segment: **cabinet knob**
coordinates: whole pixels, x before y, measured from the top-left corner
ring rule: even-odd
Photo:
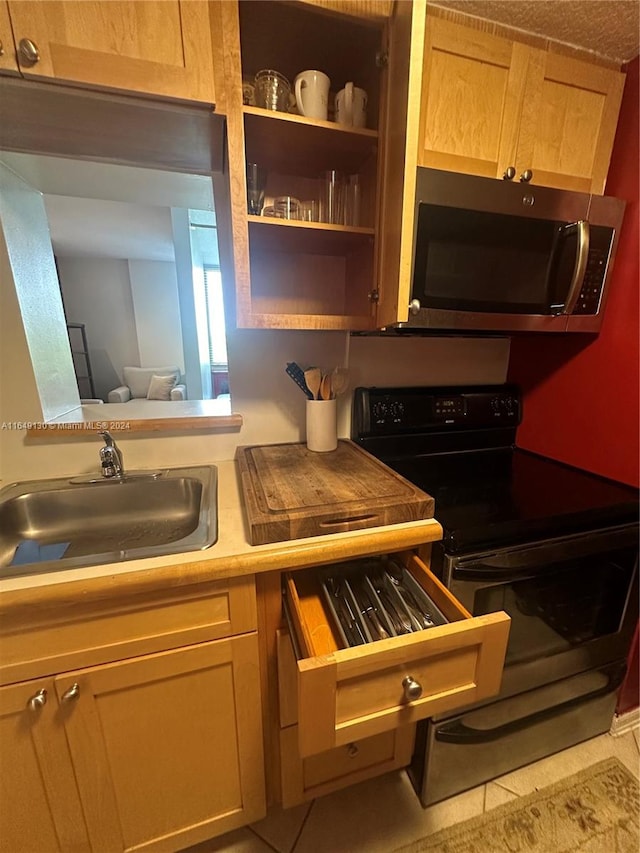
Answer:
[[[522,182],[526,182],[526,183],[530,182],[533,176],[533,171],[529,169],[526,169],[520,176],[519,180]]]
[[[4,47],[2,41],[0,41],[0,57],[5,55]]]
[[[418,314],[421,308],[421,304],[419,299],[413,299],[409,304],[409,310],[410,314],[414,315]]]
[[[29,66],[34,65],[40,60],[40,57],[38,49],[35,43],[29,39],[24,38],[20,40],[18,47],[18,53],[21,63]]]
[[[511,180],[515,177],[516,173],[516,170],[514,166],[509,166],[505,171],[503,174],[503,180]]]
[[[75,700],[79,697],[80,689],[78,683],[74,682],[61,696],[61,701],[65,703]]]
[[[414,680],[412,676],[407,676],[402,680],[402,685],[404,689],[405,698],[410,701],[420,698],[423,689],[420,683]]]
[[[347,748],[347,753],[350,758],[354,758],[358,755],[359,751],[359,747],[354,743],[350,743]]]
[[[27,705],[30,710],[35,712],[40,710],[47,702],[47,690],[43,688],[39,690],[28,700]]]

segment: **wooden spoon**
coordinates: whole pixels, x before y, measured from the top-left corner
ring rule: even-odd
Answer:
[[[339,368],[337,367],[333,370],[331,383],[333,395],[336,397],[343,393],[346,389],[348,384],[349,378],[348,370],[345,368]]]
[[[332,378],[330,372],[322,376],[320,391],[320,399],[324,400],[328,400],[332,399]]]
[[[311,367],[304,371],[304,378],[308,388],[312,394],[314,400],[319,399],[319,393],[321,385],[322,377],[320,369],[315,367]]]

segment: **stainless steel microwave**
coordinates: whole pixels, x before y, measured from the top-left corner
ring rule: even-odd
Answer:
[[[601,324],[625,203],[618,199],[465,175],[419,167],[417,179],[412,287],[409,320],[400,327],[431,329],[493,331],[598,332]]]

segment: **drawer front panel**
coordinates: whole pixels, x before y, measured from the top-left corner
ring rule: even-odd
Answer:
[[[302,759],[298,751],[298,726],[291,726],[280,732],[281,765],[282,773],[282,806],[287,808],[382,774],[407,766],[410,761],[414,741],[415,727],[411,726],[402,727],[319,754]]]
[[[422,696],[411,704],[418,709],[426,703],[431,703],[435,697],[451,696],[474,688],[477,662],[477,644],[470,648],[453,649],[447,654],[419,657],[398,665],[381,666],[372,672],[351,678],[339,679],[336,695],[336,722],[338,727],[349,727],[353,721],[365,715],[376,717],[391,712],[399,713],[405,710],[406,702],[404,694],[403,681],[408,675],[422,686]]]
[[[305,757],[313,755],[478,701],[499,692],[510,624],[508,615],[501,612],[473,618],[414,555],[404,555],[405,564],[449,619],[449,624],[347,649],[323,649],[298,661],[298,721],[300,754]],[[309,592],[309,577],[297,583],[293,574],[288,581],[288,605],[292,612],[300,647],[306,651],[313,650],[314,637],[323,634],[318,619],[318,603]],[[420,684],[420,696],[412,699],[406,697],[403,681],[408,677]]]
[[[39,613],[33,619],[14,626],[4,622],[0,636],[0,683],[6,683],[38,677],[79,667],[93,665],[221,638],[255,630],[257,623],[254,576],[207,583],[181,592],[157,591],[108,602],[79,601],[72,606]]]

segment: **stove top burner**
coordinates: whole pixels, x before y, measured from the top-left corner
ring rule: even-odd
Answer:
[[[385,460],[389,466],[435,498],[435,517],[444,527],[444,543],[447,550],[456,553],[472,548],[512,544],[536,538],[546,538],[587,529],[635,522],[638,516],[638,500],[636,490],[519,449],[507,449],[441,454],[408,459]]]
[[[515,447],[522,403],[517,388],[508,386],[425,388],[358,388],[354,396],[353,438],[366,449],[435,499],[435,516],[444,528],[444,549],[453,554],[550,538],[581,531],[638,522],[638,490]]]

